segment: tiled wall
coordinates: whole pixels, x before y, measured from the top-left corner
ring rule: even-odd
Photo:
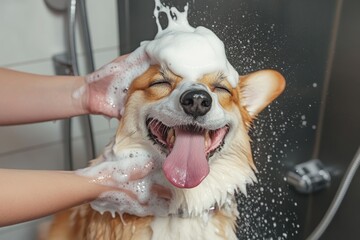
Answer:
[[[0,67],[6,67],[17,70],[42,74],[54,74],[52,59],[53,54],[64,52],[66,48],[65,25],[65,13],[51,11],[42,0],[0,0]],[[0,168],[43,169],[60,169],[64,167],[63,125],[62,121],[28,124],[28,125],[0,127]],[[118,36],[116,4],[115,0],[100,1],[96,0],[86,0],[96,67],[100,67],[118,56]],[[92,116],[92,120],[95,134],[96,150],[99,154],[115,132],[117,124],[116,120],[109,121],[100,116]],[[36,239],[36,228],[38,221],[2,228],[0,228],[0,240],[7,239]],[[77,168],[83,167],[87,161],[86,152],[84,148],[84,140],[79,121],[75,119],[73,146],[75,151],[74,156]],[[80,62],[82,57],[80,52]]]

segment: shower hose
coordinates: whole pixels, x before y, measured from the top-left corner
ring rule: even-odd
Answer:
[[[310,235],[305,239],[307,240],[317,240],[320,238],[331,222],[334,216],[339,208],[341,203],[344,198],[347,191],[360,164],[360,147],[359,147],[353,159],[348,167],[344,176],[337,191],[333,200],[324,216],[320,222]]]

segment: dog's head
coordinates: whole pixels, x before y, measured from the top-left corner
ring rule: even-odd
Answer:
[[[270,70],[259,71],[240,77],[238,85],[234,87],[229,83],[225,75],[220,72],[209,73],[194,81],[187,81],[166,69],[153,65],[142,75],[133,81],[129,89],[126,107],[117,132],[114,148],[115,152],[133,145],[144,147],[155,154],[158,168],[153,170],[158,172],[160,177],[159,183],[172,189],[173,200],[169,211],[176,211],[180,208],[187,208],[189,213],[198,214],[216,204],[220,207],[227,202],[229,197],[239,190],[246,193],[246,184],[256,180],[254,173],[255,167],[252,157],[248,132],[252,121],[257,115],[262,110],[283,91],[285,84],[283,77],[277,72]]]

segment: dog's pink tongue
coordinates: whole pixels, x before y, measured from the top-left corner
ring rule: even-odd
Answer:
[[[209,166],[205,154],[205,139],[203,134],[199,133],[193,133],[179,128],[175,128],[175,134],[176,138],[173,149],[169,155],[165,160],[163,166],[163,170],[168,180],[175,186],[181,188],[191,188],[195,187],[201,183],[204,178],[208,175],[209,171]]]

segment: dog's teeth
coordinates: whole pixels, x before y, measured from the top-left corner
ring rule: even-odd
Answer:
[[[171,136],[169,143],[171,145],[173,145],[175,141],[175,136],[173,136],[175,135]]]
[[[211,144],[211,140],[210,136],[209,131],[206,131],[205,134],[205,149],[208,149],[209,148]]]
[[[211,139],[209,138],[205,140],[205,149],[206,149],[210,148],[211,144]]]
[[[174,129],[172,128],[170,128],[168,132],[168,137],[170,137],[174,136]]]
[[[206,131],[205,134],[205,140],[206,140],[210,139],[210,136],[209,131]]]
[[[167,143],[173,144],[175,140],[174,129],[172,128],[168,130],[167,139],[166,138]]]

